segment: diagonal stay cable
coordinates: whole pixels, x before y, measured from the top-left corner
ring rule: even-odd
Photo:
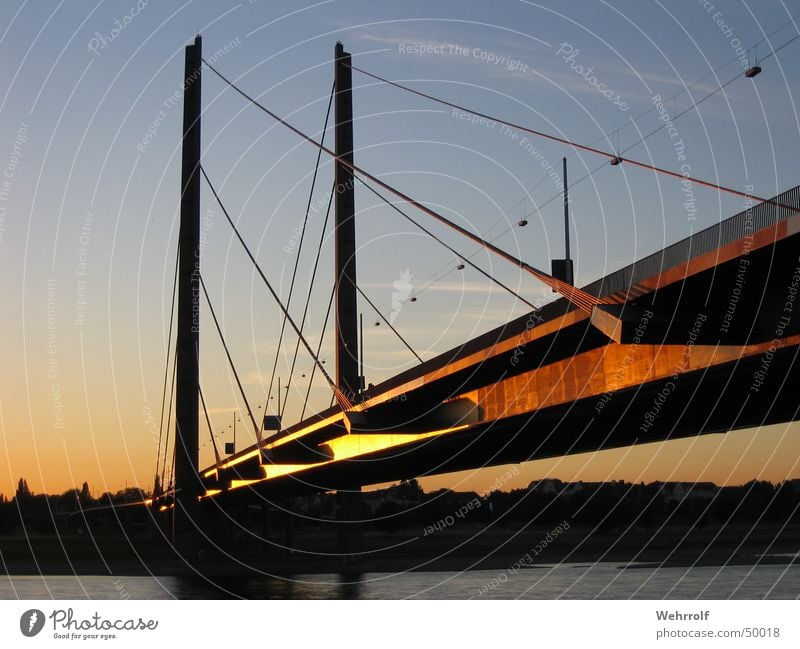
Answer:
[[[304,328],[320,258],[326,229],[330,214],[334,192],[332,191],[329,197],[327,208],[316,256],[305,306],[300,326],[301,332]],[[394,326],[388,321],[369,298],[357,284],[356,289],[395,334],[398,338],[421,363],[421,358]],[[287,385],[290,385],[295,367],[300,342],[298,338],[296,345]],[[283,416],[288,398],[283,401],[283,406],[280,414]],[[358,180],[363,183],[360,177]]]
[[[673,122],[689,112],[745,74],[743,72],[739,72],[726,82],[719,85],[714,89],[671,118]],[[673,100],[684,92],[688,92],[710,76],[732,62],[738,61],[739,57],[735,56],[696,81],[686,88],[681,90],[664,100],[665,104]],[[661,125],[625,148],[621,153],[625,153],[648,139],[656,133],[665,128],[666,124],[662,123]],[[799,38],[800,34],[798,34],[763,56],[759,58],[759,62],[766,60]],[[607,167],[607,163],[603,163],[572,182],[572,187],[576,186],[602,169]],[[432,274],[433,280],[420,290],[419,294],[451,273],[452,269],[446,271],[442,276],[438,274],[448,266],[447,265]],[[650,113],[656,110],[656,106],[640,114],[627,123],[614,130],[618,131],[638,121]],[[563,192],[559,191],[539,205],[535,206],[535,211],[539,211],[556,199],[562,196]],[[529,191],[528,195],[550,176],[549,175],[545,173]],[[767,36],[773,35],[792,22],[793,19],[784,23],[777,29],[772,32]],[[490,239],[492,243],[514,228],[510,227],[499,235]],[[461,258],[465,261],[471,259],[477,252],[471,252]],[[605,135],[589,143],[595,144],[606,139]],[[513,209],[526,199],[525,195],[511,208]],[[491,231],[497,224],[499,220],[487,232]],[[573,154],[576,150],[573,150],[568,156]],[[756,45],[767,39],[760,40]]]
[[[335,284],[332,288],[326,313],[317,347],[316,356],[318,358],[320,354],[325,335],[330,314],[332,310],[333,301],[335,294]],[[300,417],[300,421],[304,420],[305,411],[309,401],[310,393],[317,366],[315,363],[312,367],[311,375],[308,383],[305,400],[304,399],[302,410]]]
[[[676,100],[679,95],[686,93],[691,98],[690,91],[708,78],[732,63],[741,60],[739,54],[734,56],[710,71],[706,75],[694,82],[689,86],[678,91],[669,97],[663,100],[664,104]],[[705,101],[710,97],[722,90],[733,81],[745,76],[745,70],[739,72],[725,83],[720,84],[706,95],[672,117],[673,122]],[[748,52],[769,38],[800,17],[800,13],[797,14],[747,49]],[[635,123],[659,108],[657,106],[653,106],[646,111],[638,115],[614,130],[619,131]],[[779,51],[797,39],[800,35],[796,35],[789,40],[757,60],[757,62],[762,62],[773,56]],[[634,147],[651,136],[649,134],[630,145]],[[605,139],[605,135],[592,142],[595,143]],[[662,124],[659,128],[663,128],[666,124]]]
[[[741,60],[739,55],[735,55],[686,87],[681,89],[670,96],[661,101],[665,105],[670,102],[676,101],[679,96],[685,93],[692,97],[690,91],[711,76],[733,63]],[[670,121],[674,122],[679,118],[704,102],[709,98],[722,90],[736,80],[746,75],[744,70],[737,73],[725,83],[721,83],[704,96],[673,116]],[[647,110],[631,118],[626,122],[614,129],[606,131],[608,133],[617,133],[630,126],[635,124],[654,111],[658,110],[658,106],[654,105]],[[746,49],[748,52],[780,31],[795,20],[800,17],[800,12],[758,41]],[[797,39],[800,35],[796,35],[789,40],[758,59],[757,62],[762,62],[773,56],[779,51]],[[654,131],[643,137],[638,139],[622,152],[625,152],[643,142],[656,132],[666,126],[665,122]],[[593,145],[607,139],[606,134],[589,143]],[[566,155],[572,155],[573,151]]]
[[[625,153],[643,143],[657,133],[666,128],[670,121],[674,123],[680,117],[689,112],[716,94],[741,77],[744,73],[740,73],[730,79],[726,82],[720,85],[712,91],[708,93],[688,107],[672,116],[669,121],[664,121],[654,129],[624,149],[619,153]]]
[[[690,91],[705,80],[731,63],[740,60],[738,55],[713,69],[703,77],[697,80],[687,87],[680,90],[662,101],[663,106],[673,101],[682,94],[687,93],[691,99]],[[676,113],[671,119],[672,123],[744,75],[744,72],[739,72],[726,82],[721,84],[700,99],[695,101],[682,111]],[[612,130],[608,130],[607,133],[618,133],[630,126],[636,124],[652,112],[658,110],[658,106],[654,106],[632,118],[625,123]],[[619,153],[625,153],[636,147],[667,126],[667,122],[663,122],[660,126],[646,135],[636,140]],[[799,33],[756,61],[761,62],[768,59],[800,37]],[[788,25],[793,23],[796,18],[800,17],[800,13],[798,13],[751,47],[748,51],[778,32]],[[520,203],[550,175],[545,173],[535,185],[514,205],[512,209]],[[601,168],[606,168],[605,163],[596,169],[572,183],[572,186],[592,175]],[[540,209],[562,195],[560,191],[555,195],[547,200],[538,208]],[[608,135],[604,135],[590,142],[591,146],[602,141],[607,141]],[[567,158],[577,152],[573,150],[566,154]]]
[[[415,294],[419,296],[436,284],[443,280],[457,269],[450,260],[415,284]],[[459,260],[467,263],[480,253],[484,248],[478,246],[463,254],[453,251]],[[487,241],[494,243],[501,238],[514,229],[515,224],[512,224],[496,235]],[[498,224],[507,217],[504,216],[489,228],[484,231],[482,236],[486,238],[491,231]],[[518,294],[514,293],[515,296],[529,306],[536,312],[539,307],[527,301]],[[471,264],[469,265],[480,271],[482,270]],[[386,303],[380,306],[385,307]],[[492,276],[492,281],[496,281]]]
[[[351,69],[382,82],[397,88],[452,108],[494,121],[530,134],[602,156],[616,163],[624,162],[684,181],[688,180],[702,186],[748,199],[753,199],[766,203],[773,204],[779,207],[795,211],[792,207],[781,204],[773,200],[754,195],[709,181],[629,158],[621,159],[617,153],[611,153],[592,146],[582,144],[548,133],[534,129],[454,103],[390,80],[355,66],[350,65]]]
[[[416,295],[419,296],[432,287],[442,281],[452,273],[459,269],[450,262],[436,272],[429,275],[426,279],[431,279],[423,286],[421,281],[416,285],[423,287],[417,289]],[[469,265],[475,268],[475,266],[469,262],[483,250],[479,247],[466,256],[459,255],[459,260],[464,263]],[[513,224],[489,240],[492,244],[513,230]],[[514,295],[533,308],[534,313],[538,312],[539,307],[530,303],[514,292]]]
[[[211,182],[203,166],[200,164],[200,170],[222,211],[245,252],[273,298],[285,316],[287,320],[322,373],[332,390],[337,401],[342,409],[346,411],[353,408],[353,404],[334,382],[320,362],[318,356],[314,355],[312,348],[288,312],[244,240],[221,200],[215,188]]]
[[[287,312],[291,304],[294,289],[310,211],[320,165],[322,151],[318,150],[313,174],[298,245],[286,304]],[[267,403],[271,397],[279,357],[286,326],[286,317],[284,316],[281,327],[267,395]],[[336,82],[332,85],[320,142],[324,143],[329,121]],[[301,322],[301,332],[304,327]]]
[[[260,428],[257,424],[248,400],[231,355],[226,341],[205,285],[202,275],[199,274],[200,284],[221,342],[241,395],[247,409],[255,434],[258,444],[262,442]]]
[[[508,221],[509,215],[512,212],[526,199],[527,195],[534,191],[543,181],[550,177],[549,174],[545,174],[534,186],[530,188],[524,196],[509,208],[490,226],[483,231],[482,237],[493,243],[502,236],[513,229],[513,224],[498,235],[489,239],[490,235],[495,228],[504,221]],[[448,262],[432,273],[427,277],[434,277],[448,268],[451,264]],[[478,245],[472,250],[472,246],[466,254],[471,258],[481,251],[482,247]],[[522,214],[524,218],[524,206],[523,206]]]
[[[161,475],[161,484],[163,490],[164,480],[166,476],[167,464],[167,456],[170,437],[172,417],[175,386],[175,382],[177,365],[177,349],[173,349],[173,366],[172,379],[170,385],[170,395],[167,409],[166,432],[167,430],[164,446],[164,451]]]
[[[318,143],[303,132],[270,110],[239,88],[203,59],[204,63],[224,82],[254,105],[300,137],[321,150],[352,171],[369,179],[374,183],[463,235],[535,277],[556,291],[585,312],[591,312],[593,306],[604,303],[602,299],[592,295],[524,262],[505,251],[491,244],[472,232],[460,226],[406,194],[381,180],[372,174],[349,162],[342,156],[338,156],[334,151]]]
[[[675,115],[671,120],[673,122],[718,92],[726,87],[733,81],[741,77],[745,73],[741,72],[703,97]],[[644,136],[640,138],[624,149],[624,153],[644,142],[656,133],[666,127],[667,123],[663,122],[661,125]],[[571,183],[571,187],[573,187],[590,177],[600,170],[608,167],[604,162]],[[759,60],[763,61],[773,56],[779,51],[800,37],[800,33],[780,46],[774,49]],[[558,192],[536,207],[537,212],[553,201],[562,196],[562,192]],[[790,206],[783,205],[771,200],[764,201],[796,212],[796,210]],[[751,195],[749,199],[765,200]],[[694,84],[690,88],[706,78],[705,77]],[[635,121],[644,116],[642,113]],[[668,98],[665,102],[670,100]],[[654,107],[651,111],[656,109]]]
[[[484,276],[527,305],[536,310],[536,306],[518,294],[509,287],[478,266],[467,257],[457,251],[418,222],[381,194],[360,178],[358,179],[366,188],[390,207],[444,247]]]
[[[329,220],[335,187],[334,183],[328,199],[328,203],[317,249],[315,259],[300,325],[300,332],[304,330],[307,318],[315,282],[318,270],[327,227]],[[287,389],[292,383],[293,377],[299,352],[300,341],[298,337],[296,342],[291,365],[287,385]],[[280,414],[282,418],[286,409],[290,392],[288,392],[283,402]]]
[[[173,451],[172,458],[170,466],[170,471],[168,485],[168,491],[172,491],[175,467],[176,454],[177,446],[173,443]]]
[[[210,436],[216,460],[217,466],[221,465],[222,461],[214,437],[213,429],[210,420],[201,386],[198,383],[198,390],[209,431]]]
[[[423,360],[393,325],[380,311],[377,307],[364,292],[359,286],[355,286],[357,290],[361,295],[369,304],[377,314],[383,321],[406,347],[416,358],[421,364]]]
[[[166,399],[167,389],[167,383],[169,375],[170,356],[175,308],[175,301],[176,295],[180,248],[178,245],[176,254],[175,263],[171,302],[170,315],[168,331],[168,344],[166,353],[165,368],[162,395],[161,410],[159,424],[158,446],[155,475],[159,475],[159,467],[160,461]],[[162,488],[163,486],[163,475],[162,477]]]

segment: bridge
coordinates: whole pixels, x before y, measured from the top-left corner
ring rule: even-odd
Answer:
[[[353,154],[352,75],[356,71],[415,94],[608,158],[610,165],[632,164],[682,180],[684,175],[546,134],[414,90],[355,67],[341,44],[336,44],[333,95],[335,142],[333,150],[314,140],[247,94],[202,58],[201,37],[186,49],[186,69],[179,265],[176,271],[177,303],[174,483],[154,497],[154,507],[173,514],[177,540],[189,537],[203,510],[321,492],[341,491],[343,519],[358,519],[358,491],[365,485],[475,468],[722,432],[796,420],[800,313],[796,298],[800,282],[800,187],[767,200],[693,177],[695,184],[739,195],[748,200],[746,210],[581,288],[573,286],[568,240],[566,259],[553,261],[551,272],[540,270],[462,228],[356,165]],[[561,297],[493,330],[375,385],[365,386],[360,364],[357,305],[355,185],[360,184],[382,199],[387,192],[548,285]],[[336,373],[331,376],[253,256],[201,162],[201,77],[207,68],[253,105],[334,160],[335,281]],[[215,463],[199,467],[200,417],[206,409],[199,373],[200,302],[206,297],[220,341],[229,352],[199,268],[200,184],[206,181],[236,236],[297,339],[331,389],[334,405],[285,427],[279,415],[260,421],[246,404],[256,443],[223,456],[214,442]],[[422,223],[390,203],[401,215],[432,236]],[[245,404],[247,398],[231,361]]]
[[[763,203],[595,282],[584,289],[610,302],[591,316],[561,299],[425,362],[362,393],[361,412],[349,425],[338,406],[317,414],[201,472],[210,497],[222,498],[256,489],[270,495],[325,491],[497,464],[502,464],[792,421],[798,412],[795,384],[800,333],[794,299],[800,284],[800,215],[787,216]],[[799,202],[800,190],[796,188],[777,198],[782,202]],[[737,277],[746,267],[747,283],[737,290]],[[604,330],[606,313],[614,316],[613,331]]]

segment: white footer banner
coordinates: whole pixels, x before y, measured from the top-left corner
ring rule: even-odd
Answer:
[[[137,600],[113,601],[0,600],[0,639],[3,647],[69,646],[158,647],[192,642],[199,647],[259,645],[300,647],[313,646],[383,649],[435,646],[444,642],[446,647],[545,646],[580,646],[626,648],[694,646],[713,647],[800,647],[800,601],[619,601],[607,600],[575,601],[427,601]]]

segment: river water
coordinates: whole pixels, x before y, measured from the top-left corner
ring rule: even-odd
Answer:
[[[800,599],[800,565],[775,565],[696,567],[659,567],[610,563],[537,566],[516,571],[479,570],[464,572],[427,572],[299,575],[291,578],[268,576],[233,580],[229,582],[211,581],[198,578],[143,576],[24,576],[0,577],[0,599],[222,599],[239,597],[253,599],[510,599],[514,598],[533,599],[729,599]]]

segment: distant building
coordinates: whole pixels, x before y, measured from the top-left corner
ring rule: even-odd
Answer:
[[[663,495],[666,502],[680,502],[688,499],[707,500],[711,500],[717,496],[721,488],[710,482],[701,482],[697,483],[689,482],[656,482],[655,485],[661,486]]]
[[[629,487],[631,486],[623,480],[617,480],[605,482],[585,482],[581,481],[570,483],[566,483],[558,479],[548,479],[550,478],[530,482],[528,490],[547,495],[564,496],[568,497],[577,494],[586,490],[591,491],[596,491],[601,488],[606,486]]]
[[[557,494],[561,492],[565,485],[561,480],[557,479],[548,479],[537,480],[530,483],[527,490],[531,492],[536,491],[542,494],[551,495]]]

